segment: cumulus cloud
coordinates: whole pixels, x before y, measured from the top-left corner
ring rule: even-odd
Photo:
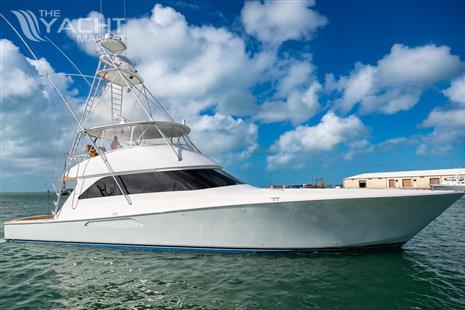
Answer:
[[[311,59],[301,61],[295,61],[291,62],[287,67],[283,68],[284,74],[283,78],[280,79],[277,89],[277,96],[286,96],[293,91],[298,88],[304,87],[308,85],[310,81],[314,78],[313,73],[314,69],[314,65],[311,63]]]
[[[356,67],[349,77],[342,77],[335,83],[333,75],[328,75],[326,87],[331,90],[336,89],[342,92],[342,97],[335,102],[336,109],[346,113],[351,111],[353,107],[372,91],[375,77],[374,77],[376,70],[373,66],[357,64]]]
[[[3,38],[0,42],[3,60],[5,60],[0,68],[0,72],[3,79],[2,94],[3,100],[18,96],[23,97],[30,95],[36,91],[39,85],[36,78],[30,74],[33,71],[30,64],[26,58],[19,53],[19,49],[10,41]]]
[[[448,97],[451,101],[456,103],[465,104],[465,75],[462,75],[462,76],[452,81],[450,87],[443,91],[443,94]]]
[[[456,76],[465,69],[465,65],[458,56],[452,54],[449,47],[445,46],[427,45],[413,48],[398,44],[393,44],[390,53],[378,61],[376,66],[357,63],[350,76],[342,76],[337,80],[331,75],[327,75],[325,88],[329,92],[335,92],[337,98],[334,102],[334,109],[347,113],[360,104],[360,113],[375,113],[392,114],[401,111],[407,111],[417,104],[423,92],[440,81],[448,80]]]
[[[328,19],[314,10],[315,1],[311,0],[293,1],[267,1],[249,1],[245,3],[241,13],[241,20],[247,33],[256,37],[263,42],[274,46],[278,46],[282,43],[288,40],[295,40],[304,38],[308,38],[313,34],[315,30],[328,24]]]
[[[97,55],[96,50],[95,41],[102,33],[102,29],[106,32],[105,28],[101,27],[106,27],[105,18],[100,12],[92,11],[85,17],[71,20],[69,23],[65,24],[66,34],[72,39],[77,42],[78,46],[88,54],[93,56]]]
[[[464,65],[458,56],[451,54],[450,48],[446,46],[427,45],[418,47],[410,48],[400,44],[394,44],[389,54],[381,59],[378,63],[378,77],[380,85],[400,85],[405,83],[416,85],[430,85],[442,80],[448,80],[463,69]]]
[[[314,126],[298,126],[293,130],[283,133],[271,148],[271,150],[274,154],[269,156],[267,160],[269,169],[273,169],[277,166],[287,164],[292,160],[296,158],[301,158],[319,152],[321,153],[333,150],[342,143],[353,142],[358,139],[366,133],[367,129],[358,117],[352,115],[344,118],[336,116],[333,112],[329,112],[322,118],[320,123]]]
[[[451,129],[465,129],[465,109],[459,109],[443,110],[434,110],[429,114],[427,118],[423,123],[423,127],[439,127]]]
[[[69,116],[53,88],[39,76],[45,70],[49,73],[55,72],[47,60],[42,58],[38,61],[32,60],[21,54],[17,46],[7,39],[1,39],[0,43],[2,66],[0,74],[3,80],[2,97],[2,107],[1,116],[3,120],[1,129],[3,149],[0,160],[3,164],[3,177],[10,179],[17,179],[25,176],[41,178],[45,175],[50,175],[55,157],[62,158],[62,154],[69,146],[70,140],[76,126],[66,115]],[[73,97],[75,91],[69,88],[72,81],[62,75],[54,75],[53,79],[58,88],[67,97],[74,110],[78,109],[77,102]]]
[[[417,154],[421,155],[432,154],[443,154],[450,150],[455,145],[462,145],[462,151],[465,154],[465,133],[465,107],[449,107],[446,109],[436,109],[431,112],[421,125],[423,127],[430,128],[434,128],[432,133],[424,137],[423,142],[417,150]]]
[[[298,124],[309,119],[317,113],[320,107],[318,96],[322,86],[317,82],[313,82],[308,88],[308,89],[303,92],[299,90],[292,90],[288,96],[286,101],[268,101],[261,105],[257,118],[263,122],[268,123],[290,120],[293,124]]]
[[[443,94],[449,98],[450,103],[443,107],[439,107],[432,110],[420,126],[426,128],[433,128],[433,132],[425,136],[422,143],[417,150],[417,154],[424,155],[432,153],[442,154],[448,151],[455,145],[462,145],[462,150],[465,154],[465,129],[465,75],[452,80],[450,87],[444,90]]]
[[[314,116],[320,109],[320,105],[319,98],[322,88],[314,73],[315,68],[313,64],[311,55],[306,54],[300,59],[281,59],[277,61],[274,66],[267,71],[267,76],[269,76],[271,81],[276,81],[275,89],[272,95],[260,105],[255,118],[261,122],[265,123],[282,122],[289,121],[295,125],[306,121]]]
[[[258,127],[254,124],[249,123],[240,118],[236,118],[219,114],[213,115],[201,115],[198,120],[193,123],[191,135],[193,142],[202,146],[202,152],[206,154],[214,157],[218,160],[226,163],[231,159],[243,159],[249,157],[254,150],[258,147],[257,141]]]
[[[274,55],[265,52],[252,56],[247,53],[245,43],[241,38],[225,29],[220,27],[189,25],[183,15],[168,7],[157,4],[154,8],[151,16],[135,19],[130,19],[122,31],[129,37],[128,48],[128,56],[137,63],[138,68],[150,87],[161,97],[205,101],[210,105],[227,100],[238,93],[247,93],[252,85],[256,82],[261,72],[274,61]]]

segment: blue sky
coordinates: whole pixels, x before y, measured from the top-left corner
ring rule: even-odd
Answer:
[[[128,41],[129,54],[153,91],[178,119],[186,119],[193,131],[192,137],[202,150],[224,165],[227,170],[253,184],[263,186],[273,183],[299,184],[312,182],[315,177],[321,176],[338,185],[344,177],[364,172],[421,169],[453,168],[465,164],[465,1],[246,1],[209,1],[199,2],[163,1],[126,1],[127,23],[121,28]],[[0,35],[2,42],[2,173],[3,191],[46,190],[51,177],[62,165],[62,153],[67,149],[73,125],[70,118],[48,86],[42,84],[33,63],[27,61],[28,52],[2,20]],[[39,24],[40,34],[45,34],[66,51],[85,73],[92,74],[97,62],[91,42],[79,41],[77,32],[66,28],[58,33],[58,26],[66,17],[72,23],[89,15],[95,18],[100,10],[99,1],[15,1],[2,4],[2,13],[19,29],[18,21],[11,11],[28,10],[40,17],[40,10],[60,10],[56,22],[47,34],[44,24]],[[73,72],[66,60],[47,42],[28,42],[55,72]],[[86,89],[81,80],[62,80],[60,85],[79,112]],[[102,1],[105,18],[124,17],[123,1]]]

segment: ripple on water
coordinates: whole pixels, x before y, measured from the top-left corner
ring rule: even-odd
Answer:
[[[254,255],[248,254],[224,254],[136,251],[99,248],[86,248],[60,245],[0,243],[1,288],[0,293],[1,309],[42,308],[62,308],[85,309],[103,308],[120,309],[178,308],[213,309],[223,308],[232,309],[261,309],[265,308],[284,309],[305,308],[309,309],[412,308],[465,308],[465,201],[461,200],[406,245],[405,251],[358,252]],[[2,219],[47,211],[45,195],[17,195],[2,201]]]

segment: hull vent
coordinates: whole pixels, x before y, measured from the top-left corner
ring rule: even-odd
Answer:
[[[85,223],[84,226],[90,227],[111,228],[140,228],[144,226],[139,222],[132,218],[115,218],[113,219],[108,219],[92,220]]]

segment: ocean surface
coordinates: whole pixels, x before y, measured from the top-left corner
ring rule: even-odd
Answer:
[[[450,208],[405,246],[404,250],[293,254],[236,254],[145,251],[44,244],[5,242],[3,238],[3,220],[49,212],[46,194],[16,193],[1,195],[0,262],[0,309],[119,309],[377,309],[465,309],[465,202],[463,198]]]

